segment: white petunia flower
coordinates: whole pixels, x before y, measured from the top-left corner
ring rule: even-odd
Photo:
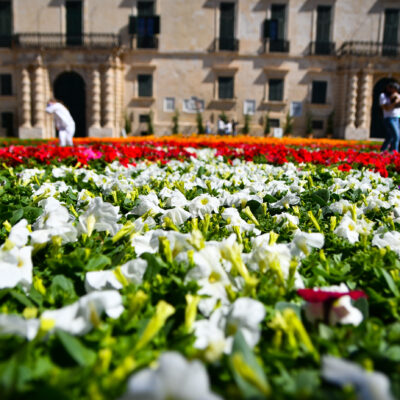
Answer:
[[[211,392],[209,380],[206,370],[202,363],[196,360],[189,362],[181,355],[176,352],[165,352],[160,357],[157,369],[144,369],[136,373],[129,379],[126,393],[119,400],[167,400],[171,399],[178,400],[223,400]]]
[[[381,248],[390,247],[388,248],[395,252],[400,256],[400,232],[394,231],[391,232],[386,232],[382,237],[379,233],[375,234],[372,240],[372,245]]]
[[[282,222],[283,221],[285,221],[283,225],[284,226],[292,225],[294,226],[298,226],[299,224],[299,219],[298,217],[288,213],[283,212],[285,213],[278,214],[274,216],[275,219],[278,224]]]
[[[197,197],[192,200],[188,206],[189,211],[193,217],[200,217],[202,220],[206,214],[218,213],[220,202],[218,199],[207,194],[202,195]]]
[[[365,370],[360,366],[352,362],[332,356],[323,356],[322,361],[322,370],[321,375],[325,380],[343,387],[350,385],[354,387],[357,393],[357,398],[360,400],[395,400],[390,391],[390,382],[387,376],[379,372],[369,372]]]
[[[85,279],[85,287],[87,292],[102,290],[113,289],[119,290],[122,289],[123,285],[118,276],[115,270],[107,270],[105,271],[92,271],[87,273]],[[147,261],[143,259],[133,259],[119,267],[119,271],[126,280],[133,283],[138,284],[142,283],[144,274],[147,268]]]
[[[285,196],[276,202],[274,203],[270,203],[270,207],[274,209],[279,208],[277,209],[287,208],[291,205],[294,205],[299,204],[300,200],[300,196],[299,198],[296,194],[289,192],[285,195]]]
[[[119,317],[123,311],[122,298],[118,292],[113,290],[93,292],[82,297],[76,302],[65,307],[55,310],[48,310],[42,313],[41,319],[54,321],[54,328],[63,330],[73,335],[82,335],[88,332],[92,329],[93,325],[100,322],[100,315],[104,312],[111,318],[115,319]]]
[[[178,226],[184,223],[190,218],[191,218],[191,214],[180,207],[175,207],[164,212],[164,213],[161,219],[162,219],[164,222],[166,217],[171,219],[171,220],[174,224]]]
[[[321,249],[324,245],[324,235],[320,233],[308,233],[297,230],[294,235],[291,245],[291,253],[293,257],[301,257],[308,256],[313,248]]]
[[[193,325],[196,338],[194,346],[200,350],[221,349],[221,344],[225,344],[224,352],[229,354],[232,349],[234,336],[238,330],[242,333],[247,343],[250,347],[254,347],[258,342],[260,338],[260,330],[259,325],[265,317],[265,308],[261,302],[245,297],[237,299],[232,305],[221,307],[215,310],[208,320],[201,320],[195,321]]]
[[[99,196],[90,201],[89,205],[86,211],[79,217],[80,229],[82,232],[87,233],[90,237],[94,230],[99,232],[104,231],[108,231],[111,235],[115,235],[120,230],[121,226],[116,222],[120,219],[119,207],[103,201]]]
[[[0,334],[3,335],[9,334],[13,335],[17,335],[25,338],[31,340],[35,338],[39,329],[40,323],[38,319],[26,319],[18,315],[1,314],[0,317]]]
[[[338,226],[334,231],[335,234],[347,240],[352,244],[358,242],[359,238],[359,234],[357,228],[357,224],[352,218],[347,215],[345,215]]]
[[[241,218],[239,213],[237,209],[235,208],[228,208],[224,210],[224,211],[221,215],[222,217],[225,221],[229,221],[229,225],[227,225],[227,228],[231,231],[232,231],[233,227],[237,226],[242,230],[246,232],[254,232],[257,236],[260,232],[256,227],[254,224],[250,224]]]
[[[26,245],[27,244],[30,233],[30,232],[27,228],[28,223],[26,219],[22,219],[22,220],[12,227],[8,239],[11,243],[18,247],[22,247]]]
[[[9,250],[3,245],[0,251],[0,289],[8,288],[12,288],[20,284],[27,290],[29,289],[32,283],[32,274],[33,268],[31,256],[32,251],[32,247],[28,246],[20,248],[15,246]]]

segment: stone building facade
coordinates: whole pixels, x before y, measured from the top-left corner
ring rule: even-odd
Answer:
[[[377,97],[389,79],[400,78],[400,0],[382,0],[112,0],[0,0],[0,134],[18,136],[22,138],[49,138],[55,135],[52,120],[44,111],[47,99],[56,96],[65,102],[77,120],[77,136],[118,137],[128,121],[134,135],[147,133],[150,114],[156,135],[171,133],[172,119],[178,109],[180,131],[186,133],[195,132],[197,112],[216,129],[217,117],[223,112],[243,125],[245,114],[251,115],[250,128],[253,134],[263,134],[267,115],[272,127],[283,127],[287,114],[293,115],[293,135],[304,135],[311,130],[317,137],[332,133],[337,137],[362,138],[382,136],[381,118]]]

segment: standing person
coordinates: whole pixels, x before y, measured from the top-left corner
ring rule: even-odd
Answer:
[[[233,136],[236,136],[237,134],[237,128],[238,122],[233,119],[232,118],[231,124],[232,122],[232,132]]]
[[[380,94],[379,102],[384,114],[384,125],[386,133],[386,137],[381,149],[382,152],[387,150],[392,151],[399,151],[400,131],[399,121],[400,117],[400,104],[399,85],[394,82],[390,82],[386,87],[384,92]]]
[[[228,121],[225,126],[225,131],[226,135],[232,135],[233,130],[233,126],[232,121]]]
[[[212,133],[211,124],[209,120],[206,121],[205,130],[205,134],[210,134]]]
[[[54,99],[50,99],[47,104],[46,112],[50,114],[54,114],[55,125],[59,135],[59,143],[61,147],[68,146],[73,146],[73,138],[75,131],[75,123],[68,109],[60,102]]]
[[[226,129],[224,121],[223,121],[220,116],[218,119],[218,135],[224,135],[225,133],[225,129]]]

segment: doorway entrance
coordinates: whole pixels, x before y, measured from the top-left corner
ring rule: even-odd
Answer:
[[[64,72],[58,76],[54,83],[54,97],[63,102],[70,112],[75,122],[76,126],[75,137],[83,137],[87,136],[86,127],[86,96],[85,83],[82,77],[78,74],[74,72]]]
[[[379,101],[380,94],[385,90],[387,84],[390,82],[396,81],[392,78],[383,78],[376,83],[373,90],[373,103],[371,111],[371,117],[370,138],[385,138],[385,129],[383,123],[383,112],[380,106]]]

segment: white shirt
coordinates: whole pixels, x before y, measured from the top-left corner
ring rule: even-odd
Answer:
[[[46,108],[46,112],[51,113],[49,114],[54,114],[55,123],[57,130],[75,129],[75,123],[70,113],[67,108],[60,103],[49,103]]]
[[[218,122],[218,130],[224,130],[225,128],[225,124],[223,120],[221,119],[219,119]]]
[[[233,129],[232,127],[232,123],[230,122],[228,122],[225,127],[227,133],[230,134],[231,134]]]
[[[388,111],[383,109],[384,118],[388,118],[393,117],[400,118],[400,107],[397,107],[390,111]],[[379,102],[380,106],[386,105],[390,105],[391,103],[390,97],[385,94],[386,93],[381,93],[380,95]]]

